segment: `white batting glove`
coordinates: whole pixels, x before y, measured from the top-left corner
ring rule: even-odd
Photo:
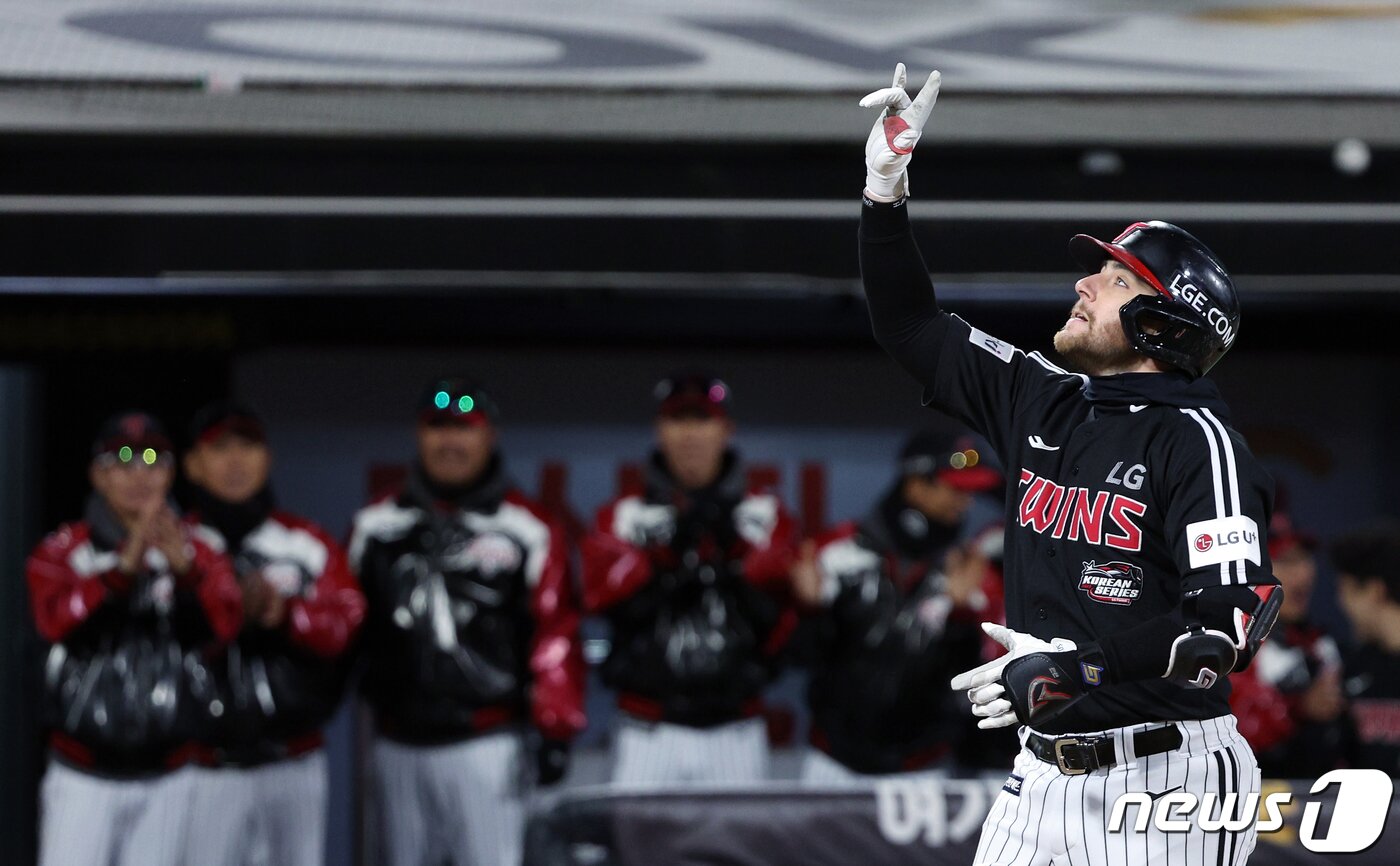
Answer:
[[[936,100],[941,81],[941,74],[935,70],[912,102],[904,88],[906,81],[906,68],[902,62],[896,66],[892,86],[868,94],[860,100],[860,106],[867,108],[881,106],[884,110],[872,129],[866,144],[865,158],[867,170],[866,191],[872,199],[890,201],[909,194],[907,168],[913,149],[920,137],[929,114]]]
[[[1049,642],[995,623],[983,622],[982,629],[989,636],[1008,649],[1007,654],[954,677],[950,684],[953,690],[966,690],[974,716],[979,717],[978,728],[992,729],[1015,725],[1018,721],[1011,702],[1004,697],[1005,690],[1000,681],[1003,669],[1012,659],[1036,652],[1060,652],[1078,649],[1072,640],[1056,638]]]

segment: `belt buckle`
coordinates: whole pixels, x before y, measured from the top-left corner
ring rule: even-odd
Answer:
[[[1076,737],[1062,737],[1054,740],[1053,749],[1057,764],[1061,772],[1066,775],[1084,775],[1093,769],[1097,769],[1097,761],[1093,762],[1096,766],[1089,766],[1088,756],[1093,755],[1092,748],[1094,741]],[[1067,755],[1065,751],[1069,746],[1090,747],[1089,751],[1080,753],[1076,755]]]

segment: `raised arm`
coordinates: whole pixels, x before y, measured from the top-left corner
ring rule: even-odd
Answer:
[[[905,201],[908,191],[908,163],[938,93],[941,77],[935,70],[913,102],[904,91],[905,67],[899,63],[891,87],[876,91],[861,100],[862,107],[883,107],[865,145],[867,174],[859,237],[860,265],[874,332],[879,344],[921,383],[932,382],[944,333],[929,274],[912,236]]]

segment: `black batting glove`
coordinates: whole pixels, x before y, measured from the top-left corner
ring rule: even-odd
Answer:
[[[1016,717],[1022,723],[1037,728],[1052,720],[1094,688],[1106,682],[1106,667],[1102,652],[1093,644],[1081,648],[1051,652],[1035,652],[1013,659],[1003,669],[1000,683]]]

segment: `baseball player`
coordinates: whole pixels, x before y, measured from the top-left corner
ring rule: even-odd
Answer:
[[[584,673],[565,531],[543,508],[524,496],[505,472],[497,444],[497,406],[481,385],[455,378],[431,382],[418,405],[418,460],[402,490],[357,513],[349,555],[368,599],[363,692],[373,711],[378,736],[373,748],[373,777],[384,862],[398,866],[450,863],[460,866],[517,866],[521,859],[526,795],[531,783],[553,785],[566,773],[569,742],[585,725],[583,706]]]
[[[799,598],[820,613],[807,622],[805,645],[813,648],[808,698],[812,716],[811,749],[803,761],[802,780],[811,785],[836,785],[867,776],[914,772],[929,768],[946,753],[963,731],[964,710],[942,686],[953,673],[977,663],[982,635],[976,623],[991,616],[989,596],[982,590],[988,562],[973,548],[960,545],[964,519],[975,493],[1001,487],[1001,475],[986,465],[968,438],[930,431],[914,435],[901,450],[897,480],[862,521],[843,524],[803,548],[803,561],[792,571]]]
[[[1058,354],[1082,373],[1067,372],[1035,352],[1028,354],[940,309],[911,231],[906,203],[909,159],[933,105],[940,81],[936,71],[914,101],[905,94],[902,64],[891,87],[867,95],[861,105],[885,109],[866,142],[867,180],[860,232],[862,273],[876,339],[924,388],[924,402],[964,421],[990,441],[1008,471],[1005,564],[1007,626],[984,625],[1008,654],[954,678],[952,688],[966,692],[984,729],[1020,724],[1022,746],[1011,777],[986,818],[976,859],[979,864],[1242,863],[1254,847],[1254,831],[1205,830],[1193,819],[1186,834],[1160,831],[1105,833],[1114,802],[1124,793],[1214,795],[1216,812],[1224,795],[1259,791],[1259,770],[1228,708],[1229,674],[1246,666],[1276,618],[1282,594],[1273,578],[1264,537],[1271,510],[1272,482],[1228,423],[1228,409],[1206,373],[1234,343],[1240,326],[1239,302],[1226,270],[1207,247],[1183,229],[1164,222],[1135,222],[1109,242],[1077,234],[1069,246],[1083,270],[1067,320],[1053,339]]]
[[[747,484],[745,468],[730,443],[734,428],[729,412],[732,396],[728,385],[712,375],[698,373],[673,376],[658,384],[657,448],[646,465],[644,490],[626,493],[602,508],[583,547],[585,607],[606,617],[612,628],[611,650],[602,668],[604,681],[617,690],[623,719],[616,733],[614,781],[629,783],[750,783],[767,776],[768,743],[759,700],[797,618],[788,593],[795,525],[773,493]]]
[[[43,714],[50,736],[50,761],[41,788],[40,863],[44,866],[87,864],[142,866],[183,864],[190,777],[186,768],[199,703],[208,699],[207,647],[229,641],[238,631],[241,618],[240,596],[229,561],[184,526],[166,499],[175,474],[173,446],[161,423],[145,413],[127,412],[105,421],[93,446],[90,478],[94,490],[81,520],[65,524],[42,540],[27,562],[27,579],[36,629],[49,646],[44,668]]]
[[[337,708],[344,687],[346,651],[363,618],[365,603],[340,547],[317,525],[276,508],[269,482],[271,457],[262,420],[245,406],[220,401],[200,409],[191,423],[191,446],[184,463],[190,485],[188,506],[200,537],[232,558],[241,586],[245,616],[242,630],[213,668],[216,691],[207,705],[193,782],[190,849],[185,862],[215,866],[267,862],[289,866],[322,866],[325,850],[327,770],[320,729]]]
[[[1346,660],[1347,684],[1356,734],[1352,766],[1380,769],[1394,777],[1400,777],[1400,522],[1388,518],[1348,533],[1334,542],[1330,551],[1339,577],[1339,599],[1352,624],[1357,645]]]

